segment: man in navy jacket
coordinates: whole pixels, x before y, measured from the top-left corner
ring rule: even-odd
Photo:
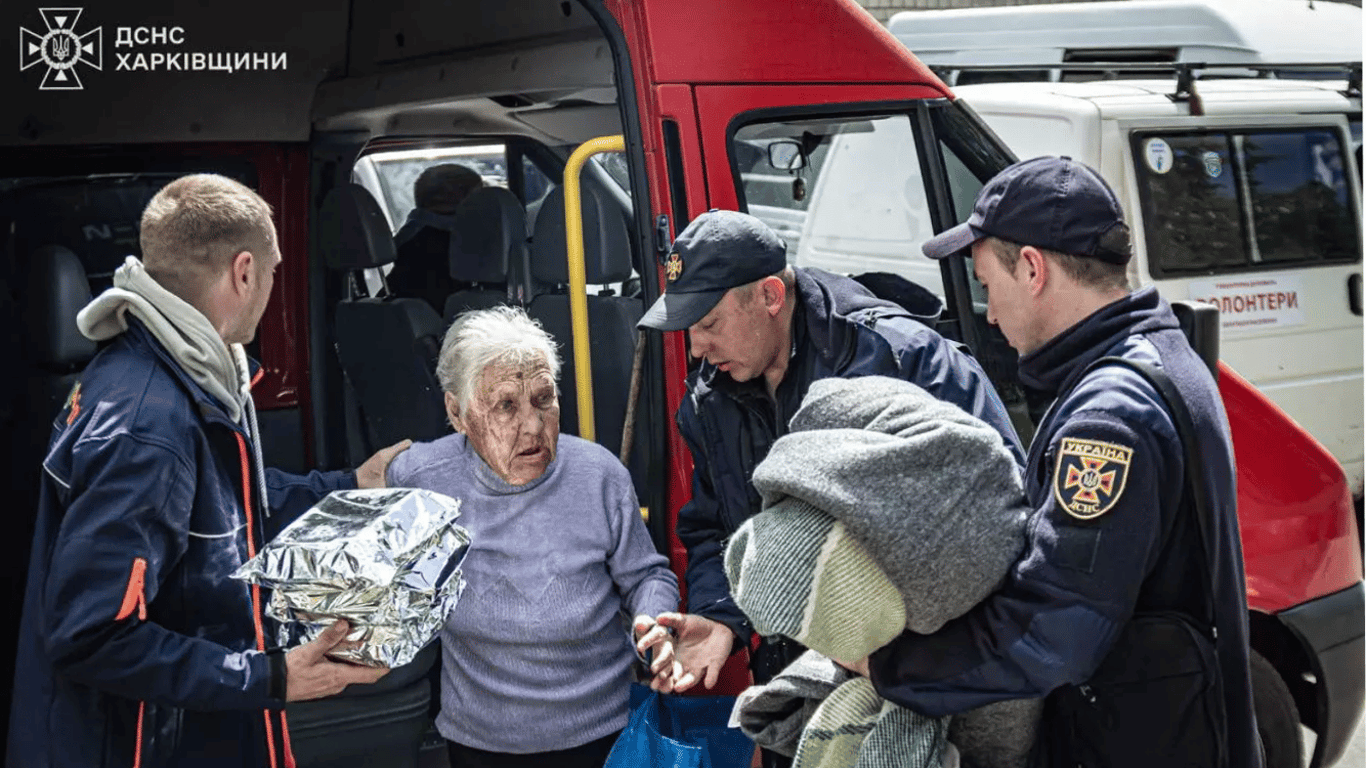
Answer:
[[[762,506],[749,478],[786,427],[812,382],[820,378],[886,375],[910,381],[991,424],[1020,460],[1024,457],[1006,411],[982,369],[966,353],[925,324],[938,318],[937,300],[920,316],[875,296],[853,280],[815,269],[788,267],[784,244],[764,223],[747,214],[716,210],[700,215],[679,234],[665,263],[670,283],[666,292],[642,319],[642,327],[689,331],[691,355],[703,362],[689,378],[689,391],[676,418],[694,459],[693,498],[681,509],[677,532],[688,552],[688,614],[665,614],[659,622],[678,631],[680,660],[706,688],[713,686],[721,667],[733,649],[750,644],[753,629],[733,600],[721,565],[725,539]],[[777,638],[764,640],[751,663],[757,679],[765,680],[786,665],[792,650]]]
[[[1009,166],[983,188],[969,220],[924,244],[925,254],[936,259],[970,250],[976,275],[988,293],[988,317],[1018,352],[1021,382],[1055,398],[1032,442],[1024,481],[1033,509],[1025,551],[998,592],[930,636],[907,633],[873,654],[861,668],[885,698],[930,716],[955,714],[1003,699],[1048,696],[1041,753],[1048,765],[1183,765],[1256,767],[1261,763],[1248,666],[1248,625],[1231,440],[1219,393],[1206,365],[1192,350],[1170,308],[1152,287],[1130,293],[1125,269],[1131,255],[1130,234],[1115,195],[1095,171],[1068,158],[1042,157]],[[1193,420],[1199,456],[1186,456],[1172,414],[1157,390],[1135,371],[1113,363],[1091,369],[1102,357],[1121,357],[1161,368],[1174,384]],[[1185,464],[1199,460],[1210,538],[1202,544],[1198,510],[1185,480]],[[1190,685],[1186,693],[1144,703],[1140,694],[1172,690],[1167,685]],[[1155,628],[1179,626],[1192,630],[1156,635]],[[1203,692],[1212,680],[1222,687],[1211,697]],[[1130,688],[1107,684],[1123,678]]]
[[[373,682],[386,672],[333,662],[324,657],[348,632],[340,621],[313,642],[284,653],[269,647],[259,591],[229,576],[265,542],[268,515],[273,531],[333,489],[382,486],[386,463],[405,445],[383,450],[356,471],[293,476],[263,468],[250,386],[253,375],[241,346],[255,336],[281,257],[269,207],[255,192],[222,176],[196,175],[172,181],[155,196],[142,216],[140,235],[145,265],[131,256],[115,277],[115,286],[84,308],[77,321],[85,336],[110,342],[87,367],[56,420],[47,452],[22,621],[6,763],[9,768],[80,768],[97,765],[242,767],[291,763],[283,706],[287,702],[336,694],[349,684]]]

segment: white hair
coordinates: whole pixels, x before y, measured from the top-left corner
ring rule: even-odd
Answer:
[[[461,414],[465,413],[478,380],[489,365],[508,365],[519,368],[544,363],[549,366],[552,379],[557,382],[561,364],[554,339],[522,309],[508,306],[499,306],[487,309],[467,311],[458,316],[447,331],[439,355],[436,373],[443,390],[455,395]]]

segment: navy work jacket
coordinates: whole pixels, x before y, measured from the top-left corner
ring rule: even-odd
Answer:
[[[732,599],[721,561],[726,539],[761,508],[761,499],[749,479],[778,437],[788,432],[788,424],[813,381],[830,377],[890,376],[913,382],[942,400],[952,403],[994,426],[1022,465],[1024,455],[1005,408],[983,370],[966,352],[925,324],[937,316],[937,302],[921,316],[875,296],[856,281],[816,269],[795,267],[796,281],[792,358],[774,399],[768,396],[761,378],[740,384],[705,361],[689,378],[689,392],[677,415],[677,424],[694,460],[692,498],[680,511],[677,534],[689,553],[686,575],[688,611],[724,623],[745,643],[753,629]]]
[[[1217,648],[1228,720],[1229,766],[1260,766],[1248,664],[1248,627],[1242,555],[1236,512],[1235,470],[1226,416],[1216,385],[1206,366],[1189,345],[1170,308],[1151,287],[1106,306],[1019,361],[1021,382],[1056,398],[1040,424],[1030,450],[1025,485],[1033,511],[1024,552],[997,593],[928,637],[907,632],[869,658],[871,680],[883,697],[929,716],[956,714],[1002,699],[1043,696],[1065,684],[1081,685],[1091,678],[1134,613],[1176,610],[1219,627]],[[1085,374],[1087,367],[1104,356],[1118,356],[1162,367],[1184,398],[1196,429],[1213,535],[1212,585],[1202,575],[1194,506],[1184,495],[1184,452],[1173,421],[1160,395],[1143,377],[1128,368],[1107,365]],[[1088,467],[1100,483],[1084,481]]]
[[[56,421],[44,461],[41,493],[22,619],[6,763],[9,768],[88,768],[92,766],[196,766],[226,768],[269,765],[266,743],[267,720],[277,754],[282,749],[283,657],[257,651],[250,586],[229,576],[249,557],[244,487],[254,514],[250,533],[259,548],[267,525],[255,478],[250,436],[207,391],[198,386],[141,324],[130,318],[129,328],[92,360]],[[332,472],[297,476],[266,470],[271,528],[277,529],[331,490],[355,486],[354,473]]]

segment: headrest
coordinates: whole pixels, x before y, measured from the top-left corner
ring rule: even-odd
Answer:
[[[400,249],[424,229],[434,229],[448,234],[454,231],[456,227],[456,220],[454,216],[442,215],[426,209],[415,207],[410,212],[406,221],[393,236],[396,247]]]
[[[320,213],[319,241],[326,263],[330,268],[340,270],[355,270],[376,267],[393,262],[396,257],[395,247],[388,224],[380,205],[367,189],[357,184],[349,183],[337,186],[325,196]]]
[[[46,246],[36,250],[29,259],[25,290],[21,300],[28,358],[43,366],[69,369],[83,365],[95,354],[96,344],[81,334],[76,323],[77,314],[92,300],[84,266],[73,252],[62,246]]]
[[[585,269],[587,284],[598,285],[625,281],[630,278],[632,271],[630,243],[625,220],[618,206],[612,201],[604,201],[604,195],[589,185],[581,186]],[[564,195],[562,187],[555,187],[546,196],[537,215],[532,243],[531,270],[533,279],[539,283],[563,284],[568,282],[567,252],[565,226]]]
[[[526,215],[522,204],[512,192],[500,187],[485,187],[472,191],[458,206],[454,215],[455,225],[450,241],[450,274],[453,279],[470,282],[501,283],[508,279],[510,261],[514,258],[520,260],[526,246]]]

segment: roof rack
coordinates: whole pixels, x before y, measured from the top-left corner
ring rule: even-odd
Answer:
[[[1177,100],[1188,100],[1194,92],[1194,82],[1197,78],[1196,72],[1214,70],[1239,70],[1256,72],[1256,77],[1269,78],[1285,73],[1330,73],[1323,79],[1336,79],[1333,75],[1339,75],[1348,82],[1343,95],[1361,98],[1362,62],[1304,62],[1284,63],[1262,62],[1138,62],[1130,61],[1054,62],[1023,64],[929,64],[930,69],[940,76],[948,76],[965,72],[1031,72],[1044,71],[1100,73],[1097,79],[1106,80],[1117,79],[1121,73],[1139,73],[1170,72],[1176,77],[1176,90],[1172,97]]]

